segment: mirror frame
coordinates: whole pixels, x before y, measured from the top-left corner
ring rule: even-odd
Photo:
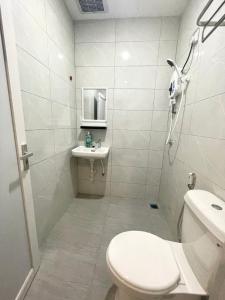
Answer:
[[[104,87],[82,87],[81,92],[81,99],[82,103],[81,112],[81,121],[80,128],[90,128],[95,129],[100,128],[104,129],[107,128],[107,116],[108,98],[108,88]],[[105,120],[98,120],[84,119],[84,94],[85,90],[105,90],[106,92],[106,96],[105,113]]]

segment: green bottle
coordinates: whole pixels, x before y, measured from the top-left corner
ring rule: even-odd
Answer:
[[[85,136],[85,146],[89,148],[92,147],[92,134],[88,131],[86,135]]]

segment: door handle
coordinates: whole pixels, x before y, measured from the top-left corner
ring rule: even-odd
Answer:
[[[20,156],[20,160],[24,161],[23,162],[23,166],[25,171],[29,169],[29,157],[30,157],[34,155],[33,152],[28,152],[27,144],[22,144],[21,147],[22,151],[22,155]]]
[[[25,152],[20,158],[20,160],[25,160],[30,157],[34,155],[33,152]]]

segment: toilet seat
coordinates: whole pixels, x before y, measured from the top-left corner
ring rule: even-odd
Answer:
[[[107,262],[112,272],[123,282],[128,286],[136,290],[149,294],[166,294],[176,288],[180,279],[180,272],[175,259],[170,245],[167,241],[147,232],[137,231],[127,231],[129,232],[124,232],[114,237],[110,243],[107,252]]]

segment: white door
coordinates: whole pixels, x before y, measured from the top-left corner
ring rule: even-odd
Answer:
[[[30,182],[26,171],[21,170],[21,164],[19,158],[20,152],[18,142],[20,142],[21,131],[23,127],[20,122],[19,135],[16,134],[16,121],[23,118],[18,109],[14,111],[13,106],[12,94],[18,93],[10,83],[10,72],[12,72],[9,61],[12,57],[11,46],[6,40],[14,38],[7,36],[10,32],[9,27],[5,33],[4,27],[9,25],[9,18],[4,25],[4,20],[10,11],[0,3],[1,12],[0,29],[0,299],[5,300],[23,299],[25,293],[38,267],[38,259],[36,255],[38,251],[36,239],[35,222],[31,204],[26,206],[26,192],[27,186]],[[7,47],[10,52],[7,57]],[[20,105],[20,101],[15,104],[14,105]],[[14,68],[18,67],[14,64]],[[15,78],[11,80],[15,82]],[[30,197],[29,201],[33,201]]]

